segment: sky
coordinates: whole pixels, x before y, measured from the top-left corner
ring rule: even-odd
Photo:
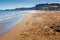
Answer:
[[[60,0],[0,0],[0,10],[9,9],[19,8],[24,7],[32,7],[36,5],[36,4],[43,3],[60,3]]]

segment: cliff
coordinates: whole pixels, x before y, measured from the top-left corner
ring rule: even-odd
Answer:
[[[12,10],[14,11],[15,10],[60,10],[60,4],[56,3],[50,3],[52,4],[45,3],[47,4],[38,4],[33,7],[27,8],[23,7],[25,8],[21,8],[9,9],[5,9],[10,11]]]

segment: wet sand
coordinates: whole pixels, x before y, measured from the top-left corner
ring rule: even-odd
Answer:
[[[0,40],[60,40],[60,12],[56,11],[38,11],[35,13],[31,14],[27,14],[23,20],[19,23],[16,25],[16,27],[9,32],[7,34],[0,38]]]

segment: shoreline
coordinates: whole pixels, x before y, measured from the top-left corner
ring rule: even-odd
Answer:
[[[28,24],[29,22],[26,21],[30,21],[30,23],[35,19],[31,20],[32,18],[36,17],[35,15],[39,15],[39,14],[41,15],[44,14],[44,15],[49,15],[51,13],[52,15],[56,15],[56,14],[58,15],[60,13],[55,11],[36,11],[35,14],[33,13],[33,14],[27,14],[23,20],[16,25],[15,28],[14,28],[12,30],[2,37],[1,40],[20,40],[20,38],[22,35],[19,34],[23,31],[29,30],[30,28],[34,28],[34,27],[31,27],[31,24]],[[40,20],[38,17],[37,20]],[[45,17],[50,18],[48,16]],[[28,40],[28,38],[24,40]],[[56,17],[60,18],[59,16]],[[44,14],[44,13],[47,13],[47,14]],[[41,16],[40,18],[44,16]],[[30,26],[27,26],[27,25],[30,25]],[[40,14],[41,12],[42,14]],[[53,13],[56,13],[56,14]],[[45,19],[48,20],[48,19]],[[39,40],[39,37],[38,37]],[[41,39],[42,40],[43,38]],[[37,13],[39,13],[37,14]],[[24,33],[24,32],[22,34]],[[32,37],[32,35],[31,36]],[[48,14],[49,13],[49,14]],[[58,14],[57,14],[58,13]],[[57,18],[56,19],[57,19]],[[41,20],[42,21],[42,20]],[[59,21],[59,20],[58,20]],[[39,22],[40,22],[40,21]],[[49,21],[48,21],[49,22]],[[27,23],[26,23],[27,22]],[[34,36],[33,36],[34,37]],[[57,37],[58,37],[58,36]],[[48,40],[48,39],[47,39]],[[50,40],[50,39],[49,39]]]

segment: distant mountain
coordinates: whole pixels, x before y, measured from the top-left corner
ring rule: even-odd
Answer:
[[[52,4],[45,3],[47,4],[38,4],[33,7],[27,8],[20,8],[10,9],[6,9],[6,11],[9,10],[9,11],[14,10],[12,11],[17,10],[60,10],[60,4],[56,3],[50,3]]]
[[[29,8],[17,8],[13,10],[35,10],[35,8],[33,7]]]
[[[49,3],[45,4],[38,4],[35,6],[36,10],[60,10],[60,4],[56,3],[48,4]]]

